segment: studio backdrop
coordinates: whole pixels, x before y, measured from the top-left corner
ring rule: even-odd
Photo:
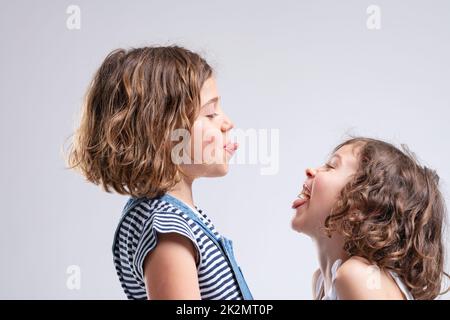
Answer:
[[[323,164],[333,147],[351,135],[371,136],[399,145],[405,143],[420,156],[419,160],[439,173],[445,201],[449,204],[450,160],[450,1],[370,0],[337,1],[327,0],[277,1],[21,1],[2,1],[0,13],[0,71],[0,196],[2,200],[0,231],[0,299],[126,299],[113,266],[111,249],[114,232],[127,197],[105,191],[87,182],[80,174],[66,168],[64,151],[78,122],[85,92],[94,73],[108,53],[114,49],[156,45],[181,45],[201,54],[214,68],[223,108],[240,132],[249,133],[237,153],[227,176],[216,179],[202,179],[194,183],[195,201],[213,218],[221,233],[234,240],[236,254],[255,299],[311,299],[311,275],[319,265],[312,241],[291,229],[292,202],[300,191],[306,168]]]

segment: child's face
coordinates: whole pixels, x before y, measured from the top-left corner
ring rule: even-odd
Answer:
[[[201,90],[201,105],[198,116],[193,125],[191,136],[189,143],[190,157],[194,163],[182,166],[183,172],[192,178],[205,177],[215,177],[225,175],[228,171],[228,162],[238,147],[237,143],[234,143],[229,140],[228,133],[235,126],[223,111],[220,104],[220,100],[215,79],[211,76],[204,84]]]
[[[357,152],[357,148],[351,145],[345,145],[334,153],[327,163],[320,167],[315,169],[307,168],[306,173],[307,178],[301,188],[304,199],[299,198],[294,201],[291,207],[295,209],[295,215],[292,220],[292,228],[297,231],[308,235],[314,238],[320,237],[323,233],[321,229],[324,225],[325,220],[330,213],[337,200],[341,190],[350,180],[352,176],[356,171],[358,166]]]

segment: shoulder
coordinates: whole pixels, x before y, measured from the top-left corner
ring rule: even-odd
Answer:
[[[381,286],[382,277],[384,277],[383,273],[376,265],[372,264],[365,258],[354,256],[345,261],[336,271],[335,286],[338,297],[343,300],[360,299],[385,299],[386,297],[385,293]]]
[[[139,218],[140,221],[145,220],[151,218],[152,215],[157,212],[162,213],[176,213],[177,211],[175,207],[168,203],[157,198],[149,199],[151,198],[142,197],[144,198],[129,198],[122,211],[122,217],[124,218],[132,216]]]
[[[189,221],[185,213],[177,207],[170,203],[158,198],[151,199],[145,198],[136,199],[132,198],[125,206],[123,214],[123,221],[127,222],[131,220],[136,224],[141,225],[152,223],[161,219],[169,219],[174,222],[185,223]]]
[[[341,265],[337,270],[336,275],[336,279],[340,278],[341,279],[347,279],[353,276],[357,277],[361,276],[367,272],[368,268],[375,266],[370,264],[368,260],[364,258],[356,256],[353,256],[347,260],[343,263]]]
[[[124,241],[128,242],[127,247],[131,245],[134,251],[138,251],[143,250],[147,251],[152,249],[157,243],[161,234],[176,233],[187,238],[195,243],[196,239],[193,229],[193,222],[177,207],[167,202],[157,198],[153,199],[142,198],[140,199],[132,199],[132,202],[127,203],[121,222],[119,224],[118,231],[116,235],[116,240],[120,242]]]

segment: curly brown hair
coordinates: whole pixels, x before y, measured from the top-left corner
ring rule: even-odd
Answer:
[[[329,236],[336,231],[344,236],[345,243],[344,250],[351,256],[361,256],[382,268],[393,270],[402,277],[415,299],[433,299],[449,290],[442,292],[442,280],[449,275],[444,270],[444,247],[443,240],[446,211],[445,204],[439,188],[439,178],[435,171],[419,164],[415,156],[405,145],[401,151],[390,143],[368,138],[355,137],[344,142],[335,148],[334,152],[347,144],[355,148],[359,164],[357,171],[352,178],[341,191],[339,198],[325,222],[325,231]]]
[[[129,50],[119,49],[112,51],[105,59],[95,74],[86,94],[80,124],[73,137],[73,141],[69,148],[67,160],[70,168],[78,169],[91,183],[103,186],[104,190],[108,192],[112,189],[120,194],[130,195],[136,197],[153,197],[161,195],[174,186],[180,179],[180,168],[171,161],[171,151],[175,142],[171,141],[171,133],[176,129],[185,129],[190,131],[197,116],[200,105],[200,91],[205,81],[212,76],[212,69],[204,59],[197,54],[184,48],[176,46],[134,48]]]

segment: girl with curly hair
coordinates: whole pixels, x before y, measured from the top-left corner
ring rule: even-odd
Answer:
[[[413,154],[405,147],[403,152],[390,143],[368,138],[352,138],[337,146],[326,164],[316,169],[307,169],[302,191],[292,205],[295,215],[292,220],[292,228],[311,237],[317,247],[320,268],[313,274],[313,295],[315,299],[329,300],[360,299],[434,299],[442,293],[443,279],[449,275],[444,272],[444,256],[443,231],[446,209],[439,187],[439,178],[435,171],[420,165]]]

